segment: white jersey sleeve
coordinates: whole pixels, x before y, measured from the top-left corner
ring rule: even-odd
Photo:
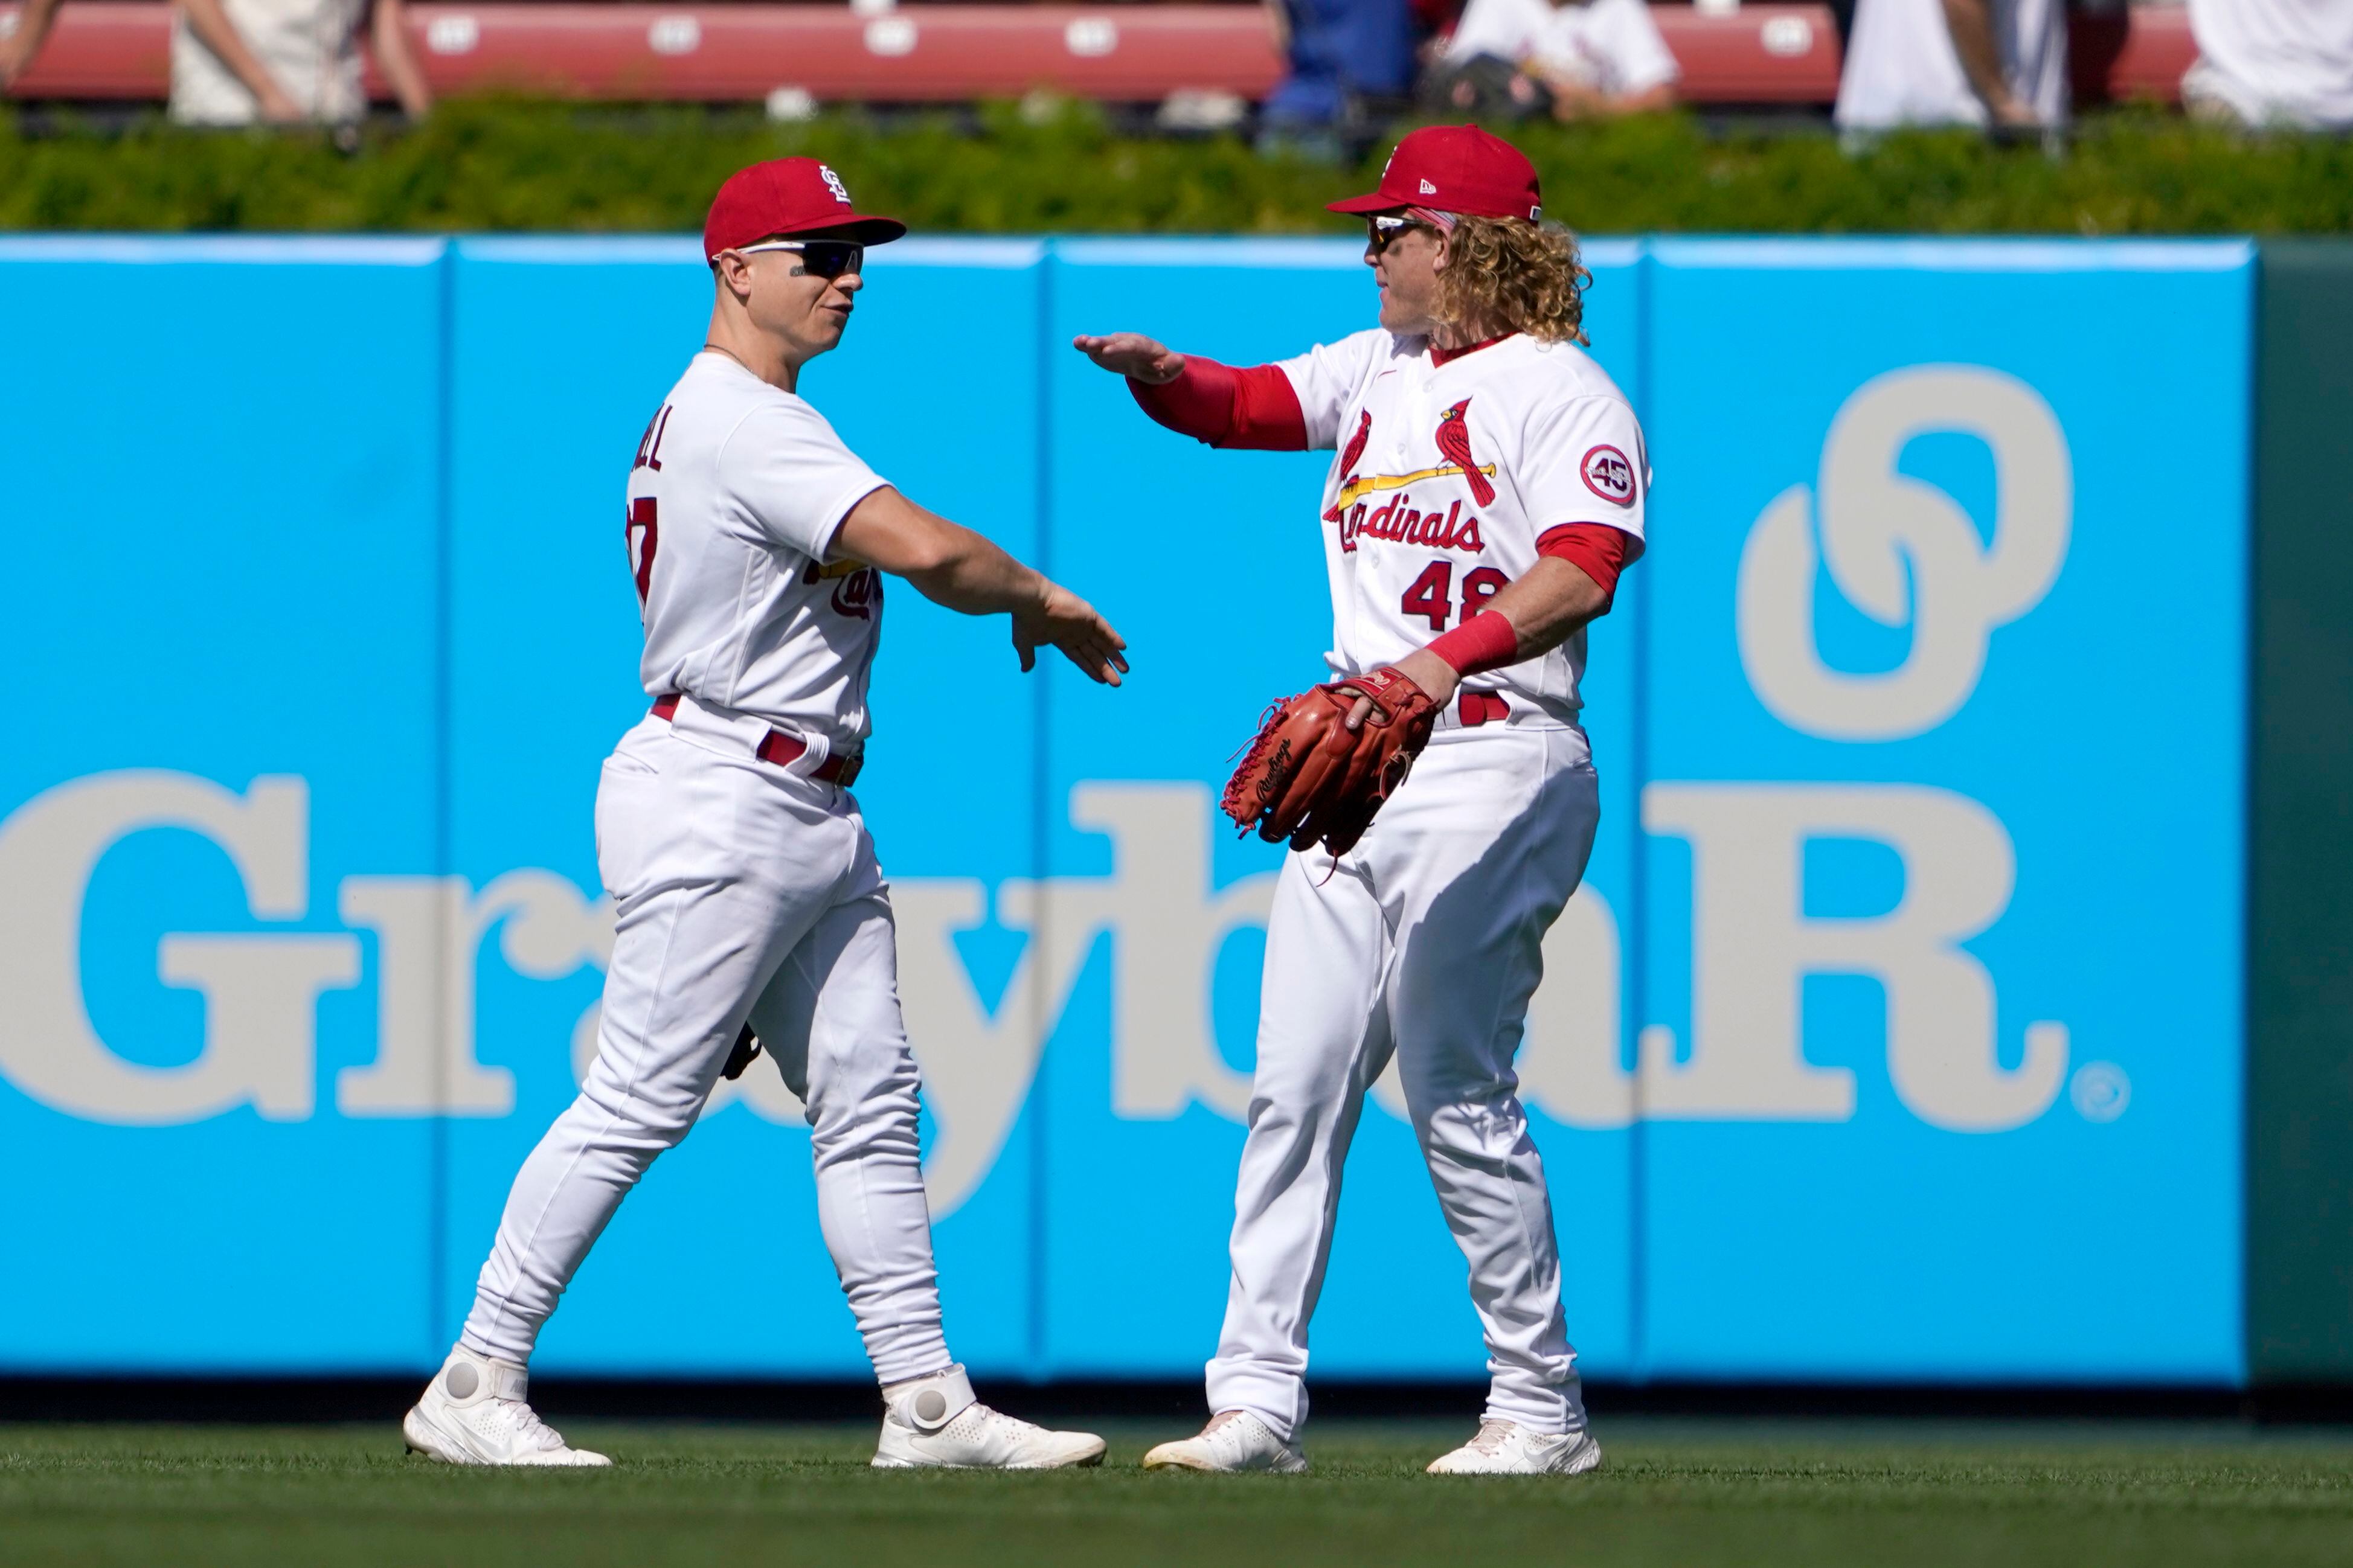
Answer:
[[[842,522],[859,500],[887,483],[847,448],[827,420],[807,403],[778,401],[754,405],[727,438],[719,454],[719,481],[725,495],[773,545],[789,549],[819,563],[827,560]]]
[[[1384,353],[1393,339],[1385,330],[1372,329],[1311,350],[1303,355],[1277,363],[1290,381],[1302,406],[1309,449],[1336,448],[1345,411],[1359,397],[1367,369],[1377,355]]]
[[[1552,528],[1578,523],[1603,523],[1631,535],[1639,546],[1644,536],[1643,520],[1651,478],[1642,434],[1630,406],[1618,395],[1588,395],[1540,405],[1531,415],[1515,478],[1523,508],[1538,540]]]

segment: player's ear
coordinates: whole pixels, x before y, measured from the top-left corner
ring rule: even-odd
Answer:
[[[751,265],[748,258],[735,250],[722,250],[712,262],[714,279],[718,287],[731,294],[740,303],[747,303],[752,289]]]

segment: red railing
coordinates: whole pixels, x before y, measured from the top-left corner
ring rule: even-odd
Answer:
[[[439,92],[504,89],[605,100],[757,101],[779,87],[801,88],[818,100],[942,101],[1015,95],[1039,87],[1106,101],[1153,101],[1187,88],[1261,99],[1282,76],[1282,60],[1266,11],[1256,5],[922,5],[862,18],[843,6],[760,5],[425,4],[409,6],[410,28],[428,79]],[[1654,15],[1683,69],[1683,95],[1698,103],[1827,103],[1835,96],[1841,48],[1825,5],[1750,5],[1727,16],[1704,16],[1685,6],[1660,6]],[[168,87],[169,7],[142,3],[66,5],[37,62],[16,88],[21,98],[96,100],[162,100]],[[2078,24],[2075,36],[2080,93],[2172,101],[2195,52],[2181,7],[2135,9],[2128,24]]]

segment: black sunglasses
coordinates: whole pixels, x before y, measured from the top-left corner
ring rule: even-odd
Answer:
[[[864,245],[846,240],[818,239],[802,241],[773,240],[738,247],[739,253],[748,255],[766,251],[789,251],[800,253],[805,272],[828,280],[850,273],[862,272]]]
[[[1430,226],[1417,219],[1390,216],[1372,216],[1367,218],[1367,244],[1375,255],[1382,254],[1395,239],[1409,229]]]

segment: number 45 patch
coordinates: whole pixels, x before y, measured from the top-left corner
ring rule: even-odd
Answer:
[[[1617,447],[1607,444],[1595,446],[1586,453],[1581,464],[1581,474],[1589,489],[1601,498],[1621,507],[1630,508],[1635,499],[1637,486],[1631,464]]]

